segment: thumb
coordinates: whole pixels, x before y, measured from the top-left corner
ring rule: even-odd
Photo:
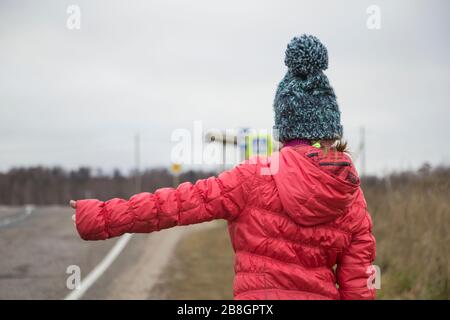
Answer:
[[[70,207],[73,207],[71,208],[76,209],[76,201],[72,200],[71,199],[69,203]]]

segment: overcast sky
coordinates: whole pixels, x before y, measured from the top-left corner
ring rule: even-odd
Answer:
[[[366,127],[368,173],[416,168],[426,161],[432,164],[449,164],[450,112],[450,46],[448,41],[450,1],[399,1],[280,1],[204,0],[180,1],[119,1],[103,0],[42,1],[0,0],[0,170],[4,171],[14,166],[55,165],[71,168],[86,165],[110,170],[117,167],[128,171],[133,165],[133,137],[138,131],[142,138],[142,166],[148,167],[169,165],[172,146],[171,133],[178,128],[193,129],[194,120],[201,120],[205,128],[271,128],[273,121],[272,104],[276,87],[286,71],[283,61],[286,45],[292,37],[303,33],[316,34],[328,48],[330,64],[326,73],[337,94],[346,136],[353,151],[358,147],[360,126]],[[67,6],[77,4],[81,10],[81,30],[69,30],[66,26]],[[377,4],[381,10],[381,30],[367,29],[367,6]]]

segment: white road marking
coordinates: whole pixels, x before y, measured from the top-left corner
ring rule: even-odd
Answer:
[[[210,228],[216,227],[218,223],[216,219],[215,221],[207,222],[201,224],[186,226],[180,226],[159,232],[152,233],[149,237],[141,238],[141,242],[138,247],[141,252],[137,258],[118,274],[114,280],[101,297],[103,299],[112,299],[114,300],[131,299],[135,300],[160,298],[150,293],[161,280],[161,276],[165,270],[174,254],[178,244],[186,235]]]
[[[132,237],[132,234],[125,234],[119,238],[115,244],[108,253],[98,265],[81,281],[79,288],[74,290],[63,299],[65,300],[77,300],[81,298],[86,292],[103,274],[110,266],[119,255],[125,247]]]

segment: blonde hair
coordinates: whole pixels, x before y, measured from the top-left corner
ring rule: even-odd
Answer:
[[[335,144],[335,146],[336,150],[340,152],[344,152],[348,153],[349,152],[348,148],[348,144],[345,140],[341,138],[342,139],[337,140]]]
[[[318,141],[320,144],[322,150],[323,148],[325,156],[330,150],[335,151],[349,153],[348,146],[348,142],[341,138],[340,139],[334,140],[320,140]]]

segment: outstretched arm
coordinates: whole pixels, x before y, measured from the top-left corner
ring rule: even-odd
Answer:
[[[81,237],[85,240],[102,240],[118,236],[127,233],[147,233],[180,225],[188,225],[216,219],[224,219],[231,220],[237,217],[245,205],[256,170],[256,165],[244,163],[229,171],[224,172],[217,177],[211,177],[207,179],[199,180],[194,184],[188,182],[180,184],[177,188],[162,188],[153,193],[140,193],[133,196],[128,200],[116,198],[105,202],[94,199],[79,200],[73,205],[76,209],[76,227]]]
[[[375,299],[375,289],[370,287],[369,284],[373,270],[371,267],[375,257],[375,239],[372,234],[372,222],[368,213],[364,213],[361,223],[354,234],[351,243],[345,252],[338,257],[337,274],[337,281],[339,285],[339,290],[341,299],[346,300]]]

